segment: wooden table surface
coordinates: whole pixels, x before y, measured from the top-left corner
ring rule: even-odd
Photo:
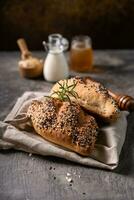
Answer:
[[[117,200],[134,200],[134,113],[131,113],[128,117],[128,126],[126,139],[120,157],[120,162],[118,168],[113,171],[108,171],[84,166],[58,158],[52,157],[46,157],[35,155],[30,155],[24,152],[12,150],[0,150],[0,200],[74,200]],[[96,71],[86,74],[79,74],[82,76],[88,75],[101,82],[107,87],[113,89],[115,92],[126,93],[134,97],[134,51],[130,51],[126,50],[122,51],[112,51],[109,50],[105,51],[94,51],[94,64],[96,67]],[[20,57],[20,52],[1,52],[0,55],[0,120],[3,120],[15,103],[18,97],[22,95],[23,92],[31,90],[38,91],[49,91],[53,84],[44,81],[43,79],[37,80],[30,80],[22,78],[19,76],[17,63]],[[66,180],[67,173],[70,173],[73,181],[71,184]],[[36,52],[33,54],[43,58],[45,57],[43,52]],[[75,75],[77,74],[71,71],[71,75]]]

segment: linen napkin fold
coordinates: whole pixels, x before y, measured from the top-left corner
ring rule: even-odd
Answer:
[[[47,141],[35,133],[33,129],[30,125],[30,122],[26,115],[27,110],[30,104],[33,99],[39,99],[48,94],[49,93],[37,92],[25,92],[17,101],[14,107],[5,119],[4,122],[0,122],[0,149],[9,149],[11,148],[31,153],[39,154],[45,156],[54,156],[59,157],[75,162],[85,165],[113,170],[118,166],[119,161],[119,157],[123,144],[125,140],[127,125],[127,116],[129,113],[122,110],[120,118],[116,122],[101,128],[95,147],[94,151],[90,155],[89,157],[85,157],[81,156],[76,153]]]

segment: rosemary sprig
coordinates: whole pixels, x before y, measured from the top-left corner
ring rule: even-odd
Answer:
[[[58,81],[59,89],[58,91],[53,91],[53,94],[52,92],[51,96],[55,94],[57,95],[60,100],[65,101],[69,101],[71,104],[71,100],[70,97],[79,98],[79,97],[76,91],[74,90],[77,84],[78,83],[73,82],[73,84],[69,85],[68,84],[68,80],[65,80],[62,84],[59,82]]]
[[[44,97],[49,98],[51,98],[51,96],[45,95],[44,96]]]

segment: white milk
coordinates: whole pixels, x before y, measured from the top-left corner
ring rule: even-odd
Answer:
[[[67,62],[63,52],[65,51],[63,50],[67,50],[68,46],[68,42],[67,39],[63,38],[62,35],[58,34],[52,34],[48,36],[49,41],[47,44],[44,40],[43,43],[43,44],[48,53],[48,54],[45,61],[44,66],[43,73],[44,77],[47,81],[54,82],[59,81],[59,80],[67,78],[69,75],[69,71]]]
[[[68,65],[66,60],[62,51],[55,51],[50,50],[46,58],[44,65],[43,73],[44,77],[47,81],[54,82],[55,82],[68,77],[69,75]]]

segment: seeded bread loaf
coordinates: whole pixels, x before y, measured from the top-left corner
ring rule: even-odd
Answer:
[[[59,145],[63,147],[65,147],[82,155],[87,156],[89,155],[94,148],[95,143],[98,130],[98,127],[94,117],[91,116],[83,111],[79,105],[75,103],[63,102],[58,99],[54,98],[46,98],[46,99],[39,101],[37,100],[33,101],[28,110],[27,115],[31,120],[34,128],[37,133],[47,140]]]
[[[83,107],[92,113],[99,116],[105,120],[110,122],[116,120],[119,116],[120,113],[119,110],[118,106],[114,99],[109,95],[107,89],[101,84],[91,79],[86,77],[85,78],[73,77],[75,78],[68,79],[68,80],[67,84],[69,85],[76,84],[74,91],[78,94],[78,98],[70,97],[73,102],[75,102],[79,103],[79,105]],[[53,87],[51,91],[51,93],[60,89],[60,86],[57,82]],[[63,84],[65,80],[58,81],[61,85]],[[52,96],[57,98],[57,94],[53,94]]]

